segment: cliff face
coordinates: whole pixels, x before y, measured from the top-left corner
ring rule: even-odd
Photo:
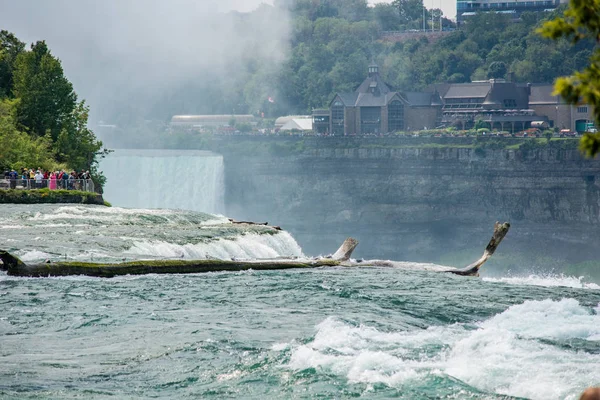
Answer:
[[[314,255],[333,252],[346,236],[356,237],[361,243],[355,253],[358,257],[455,263],[470,262],[480,255],[491,234],[493,223],[498,220],[511,222],[512,228],[498,253],[520,255],[511,261],[511,266],[553,259],[574,263],[600,259],[594,244],[600,233],[600,160],[583,160],[578,151],[547,148],[524,151],[442,147],[398,148],[341,148],[342,143],[312,139],[303,151],[283,156],[256,156],[242,152],[225,152],[226,207],[228,215],[280,225],[294,235],[307,254]]]

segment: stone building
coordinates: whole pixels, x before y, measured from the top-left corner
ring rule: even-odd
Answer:
[[[587,130],[593,120],[593,110],[586,105],[570,106],[557,96],[553,96],[553,84],[523,84],[497,79],[467,83],[432,85],[427,91],[421,92],[394,91],[382,80],[377,66],[373,64],[369,68],[368,77],[353,93],[337,93],[327,109],[317,109],[313,111],[313,130],[321,134],[347,135],[384,134],[403,131],[416,131],[454,126],[460,129],[471,129],[477,126],[484,126],[490,129],[515,133],[534,127],[554,127],[580,132]]]
[[[382,80],[377,65],[373,64],[369,66],[368,75],[364,82],[352,93],[338,93],[330,103],[328,115],[321,110],[316,110],[312,117],[319,122],[318,126],[323,130],[324,122],[328,120],[328,133],[335,135],[350,135],[381,134],[402,131],[423,129],[427,127],[434,127],[437,120],[441,103],[434,93],[405,93],[394,91]]]
[[[554,86],[550,84],[533,84],[531,87],[531,94],[529,100],[529,107],[534,110],[539,115],[546,115],[550,121],[551,126],[561,129],[569,129],[570,131],[580,133],[585,132],[589,124],[593,124],[594,119],[592,107],[584,104],[574,106],[566,103],[562,97],[554,95]]]
[[[529,107],[529,99],[531,92],[531,85],[522,85],[502,80],[493,80],[468,83],[435,85],[434,90],[439,93],[443,103],[441,125],[446,126],[455,126],[461,129],[469,129],[475,127],[479,120],[491,129],[514,132],[524,130],[536,123],[540,125],[549,123],[546,115],[538,114]]]

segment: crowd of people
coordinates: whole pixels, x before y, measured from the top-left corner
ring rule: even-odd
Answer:
[[[58,171],[46,171],[40,168],[36,170],[24,168],[20,173],[15,170],[5,171],[4,175],[4,179],[9,182],[9,189],[16,189],[18,186],[23,189],[39,189],[48,188],[51,190],[63,189],[70,190],[77,190],[92,191],[91,177],[89,171],[82,170],[78,173],[75,171],[68,172],[64,170]]]

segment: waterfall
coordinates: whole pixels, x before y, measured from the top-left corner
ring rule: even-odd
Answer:
[[[224,173],[223,156],[207,151],[166,150],[118,150],[103,159],[100,166],[107,179],[104,189],[104,198],[114,206],[133,208],[162,208],[191,210],[214,214],[225,214],[224,199]]]

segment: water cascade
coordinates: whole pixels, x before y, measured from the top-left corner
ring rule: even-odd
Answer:
[[[158,208],[181,209],[217,214],[224,214],[224,169],[222,156],[211,152],[203,151],[168,150],[117,150],[101,162],[101,167],[107,179],[104,189],[104,198],[115,206],[133,208]]]

